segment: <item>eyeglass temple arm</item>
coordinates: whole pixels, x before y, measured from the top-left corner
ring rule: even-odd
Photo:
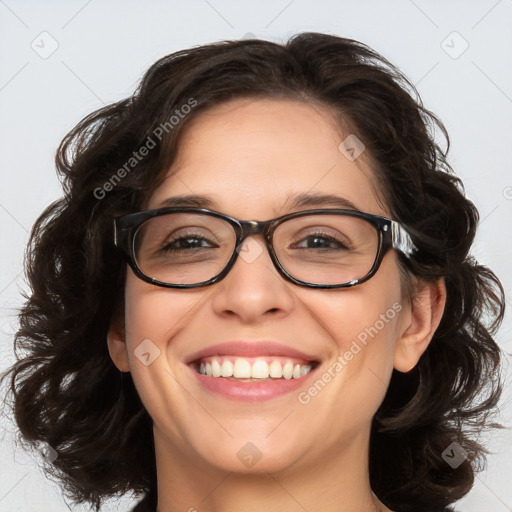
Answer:
[[[118,246],[117,225],[115,218],[113,221],[114,243],[115,244],[113,245]]]
[[[408,232],[396,221],[391,221],[391,231],[392,243],[393,247],[401,252],[407,256],[411,256],[418,251],[417,247],[414,244]]]
[[[113,224],[113,231],[114,245],[117,247],[121,248],[123,244],[126,237],[127,229],[120,226],[117,220],[118,219],[114,219]]]

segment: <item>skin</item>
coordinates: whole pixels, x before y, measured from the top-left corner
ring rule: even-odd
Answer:
[[[364,284],[346,290],[317,290],[300,287],[281,278],[265,250],[250,264],[240,258],[225,279],[211,286],[189,290],[164,289],[144,282],[127,270],[125,326],[112,325],[107,339],[111,356],[118,369],[131,372],[139,394],[153,420],[158,476],[158,512],[235,512],[320,510],[324,512],[389,511],[371,492],[368,473],[369,434],[372,418],[385,396],[393,368],[405,372],[413,368],[428,345],[443,313],[446,292],[443,281],[419,284],[415,297],[409,303],[402,294],[396,252],[388,251],[376,275]],[[292,211],[285,204],[289,195],[302,192],[335,194],[354,202],[360,211],[389,216],[385,206],[377,198],[372,174],[360,157],[352,163],[337,148],[344,137],[325,108],[287,100],[238,99],[212,108],[191,120],[182,134],[179,153],[164,183],[152,194],[146,208],[157,208],[164,199],[181,194],[209,194],[217,201],[213,209],[241,219],[268,220]],[[212,394],[200,386],[183,361],[191,353],[225,340],[273,340],[317,356],[326,371],[366,327],[373,325],[395,303],[403,307],[307,405],[299,403],[296,392],[257,404],[243,403]],[[144,366],[133,353],[144,339],[150,339],[161,353],[150,366]],[[249,469],[242,464],[236,453],[249,441],[261,452],[261,459]],[[257,235],[253,238],[264,248],[264,240]]]

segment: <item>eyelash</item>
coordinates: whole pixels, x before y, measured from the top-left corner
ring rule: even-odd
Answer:
[[[171,245],[182,240],[193,239],[208,241],[210,244],[215,245],[215,243],[202,235],[197,233],[186,233],[188,234],[183,234],[169,242],[164,242],[160,250],[165,252],[169,252],[179,250],[186,250],[182,248],[177,248],[171,247]],[[202,249],[206,247],[200,247],[195,249]]]
[[[180,248],[170,247],[174,244],[183,240],[192,239],[196,239],[202,241],[206,241],[213,245],[216,245],[213,241],[205,237],[201,234],[195,233],[188,233],[175,238],[170,242],[163,244],[160,250],[165,252],[169,252],[177,250],[186,250],[186,248]],[[350,246],[333,236],[322,232],[318,232],[314,233],[310,233],[291,245],[295,246],[313,237],[320,237],[326,240],[330,243],[334,242],[342,249],[349,250]],[[317,250],[337,250],[330,247],[321,247]],[[308,250],[315,249],[310,247],[298,248]],[[203,249],[206,247],[196,247],[193,249]]]
[[[334,242],[341,248],[347,250],[351,247],[346,243],[343,242],[337,238],[333,236],[323,232],[317,232],[313,233],[309,233],[298,241],[302,242],[312,237],[319,237],[329,241],[330,242]],[[331,248],[320,247],[325,250],[334,250]],[[297,242],[294,242],[293,245],[297,245]],[[305,247],[306,250],[311,248]]]

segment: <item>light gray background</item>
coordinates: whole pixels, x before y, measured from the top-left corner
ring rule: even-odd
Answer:
[[[320,1],[292,0],[239,2],[235,0],[149,1],[32,1],[0,0],[0,261],[0,371],[12,363],[12,335],[16,327],[16,310],[22,302],[19,290],[23,289],[22,258],[30,229],[39,213],[62,193],[52,163],[59,141],[82,117],[97,108],[131,94],[145,69],[161,56],[186,47],[226,39],[239,39],[249,34],[282,42],[298,31],[322,31],[362,40],[396,64],[417,85],[426,107],[438,114],[449,130],[452,142],[451,163],[466,185],[467,194],[480,209],[481,222],[474,254],[480,262],[491,267],[501,279],[508,294],[508,308],[512,308],[511,236],[512,203],[512,0],[450,1],[403,0],[383,1]],[[13,442],[13,425],[2,416],[0,487],[0,511],[55,512],[86,509],[66,505],[59,487],[42,477],[37,455],[27,454]],[[510,357],[505,364],[509,375],[500,418],[508,429],[483,439],[492,452],[486,470],[478,475],[472,492],[456,506],[461,512],[512,512],[512,423]],[[510,309],[497,339],[504,350],[512,352]],[[121,505],[113,503],[103,510],[128,510],[128,500]]]

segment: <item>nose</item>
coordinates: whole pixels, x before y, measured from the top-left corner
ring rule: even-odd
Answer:
[[[252,235],[247,237],[238,249],[237,260],[226,277],[221,281],[213,285],[217,288],[212,296],[213,308],[218,315],[225,316],[235,316],[243,323],[254,323],[264,316],[283,317],[289,314],[294,304],[294,294],[289,283],[278,273],[272,262],[263,235]]]

